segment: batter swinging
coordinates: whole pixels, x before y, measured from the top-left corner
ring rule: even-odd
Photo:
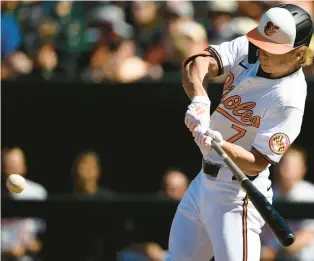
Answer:
[[[226,152],[271,203],[272,197],[271,182],[269,178],[269,165],[277,163],[298,135],[301,128],[307,90],[307,86],[301,66],[311,65],[313,57],[309,46],[313,32],[311,17],[298,6],[288,4],[271,8],[263,16],[259,26],[244,36],[217,46],[210,46],[203,52],[187,59],[183,66],[183,86],[191,102],[186,113],[185,123],[194,136],[203,156],[203,168],[191,184],[179,205],[170,232],[168,261],[209,261],[214,255],[215,261],[260,261],[260,234],[264,221],[252,204],[230,171],[211,147],[212,139],[216,140]],[[224,73],[228,72],[220,104],[210,117],[210,100],[207,95],[208,80]]]

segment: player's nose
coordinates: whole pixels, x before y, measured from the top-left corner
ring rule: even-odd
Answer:
[[[260,58],[264,60],[267,60],[268,58],[268,57],[265,51],[260,49],[259,51],[260,55]]]

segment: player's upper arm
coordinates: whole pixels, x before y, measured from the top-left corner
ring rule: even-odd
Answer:
[[[248,41],[246,37],[247,36],[241,36],[229,42],[225,42],[219,45],[211,45],[207,48],[206,49],[215,59],[216,60],[219,67],[219,71],[218,76],[219,76],[230,70],[237,62],[238,61],[240,62],[248,53]]]
[[[189,70],[191,70],[191,66],[187,66],[189,64],[196,68],[196,70],[201,71],[205,71],[201,74],[207,74],[208,79],[212,79],[216,77],[218,75],[219,71],[219,67],[217,63],[215,58],[208,52],[207,51],[203,51],[200,53],[196,54],[189,57],[183,62],[182,67],[182,72],[184,73]]]
[[[295,107],[289,106],[283,106],[279,107],[273,106],[273,108],[268,109],[262,119],[260,128],[253,142],[252,149],[255,153],[259,153],[263,157],[271,164],[277,164],[281,158],[300,133],[303,117],[303,111]]]
[[[260,153],[255,149],[251,149],[251,151],[250,151],[254,156],[255,161],[254,164],[255,169],[255,173],[258,174],[268,167],[269,165],[269,161]]]
[[[225,42],[219,45],[211,45],[201,52],[197,54],[191,56],[186,59],[183,63],[183,70],[187,64],[192,61],[197,57],[201,56],[203,57],[207,57],[207,61],[209,65],[208,69],[211,74],[208,78],[213,78],[221,75],[230,70],[236,62],[245,56],[248,52],[248,40],[244,35],[243,37],[239,37],[234,40],[229,42]]]

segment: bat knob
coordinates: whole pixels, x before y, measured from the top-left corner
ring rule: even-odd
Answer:
[[[293,233],[289,233],[291,234],[287,235],[283,242],[283,246],[286,247],[287,247],[293,244],[295,240],[295,235]]]

